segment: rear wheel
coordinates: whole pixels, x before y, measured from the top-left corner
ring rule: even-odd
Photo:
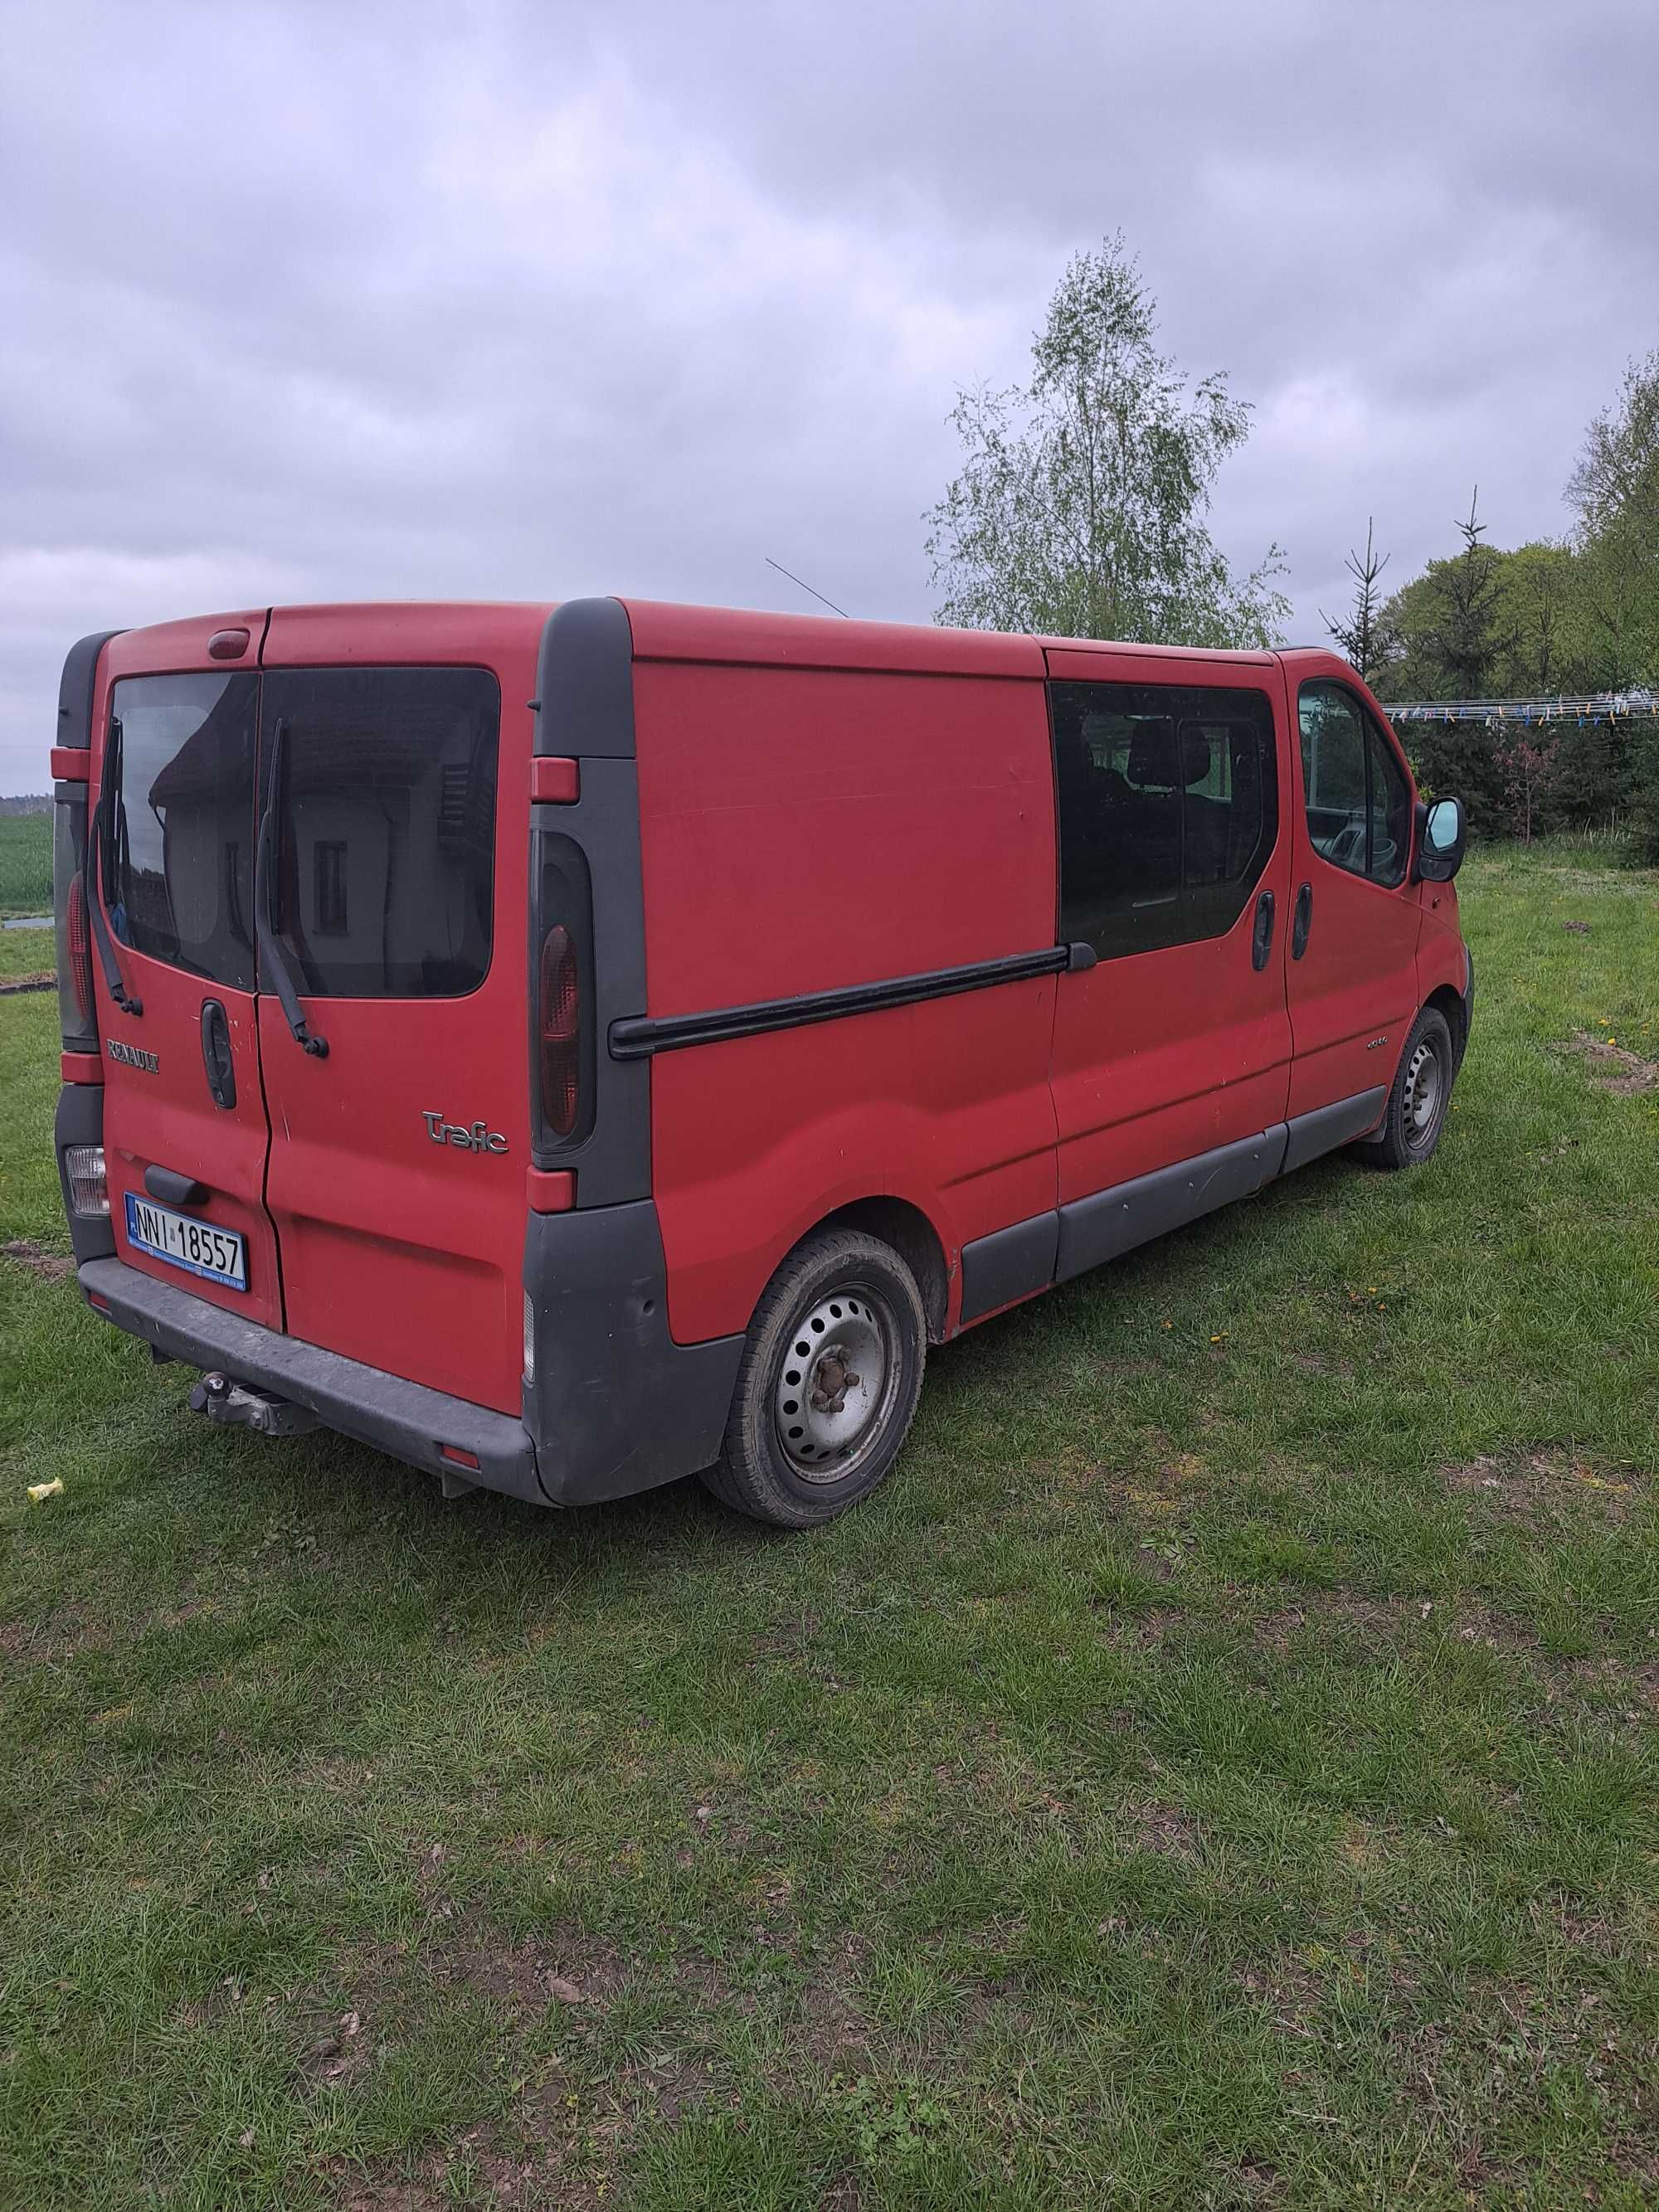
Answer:
[[[816,1233],[789,1255],[767,1288],[749,1330],[720,1462],[702,1479],[726,1504],[773,1525],[799,1528],[826,1522],[873,1489],[888,1473],[908,1433],[920,1393],[926,1352],[926,1318],[915,1279],[899,1255],[874,1237],[855,1231]]]
[[[1426,1007],[1419,1013],[1407,1037],[1382,1123],[1376,1133],[1354,1148],[1366,1164],[1393,1171],[1422,1164],[1433,1155],[1442,1133],[1456,1063],[1450,1029],[1438,1010]]]

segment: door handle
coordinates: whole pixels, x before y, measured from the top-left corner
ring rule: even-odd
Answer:
[[[207,1187],[198,1180],[156,1164],[145,1168],[143,1180],[146,1194],[163,1203],[188,1207],[199,1207],[206,1204],[210,1194]]]
[[[1298,888],[1294,908],[1291,950],[1293,959],[1299,960],[1305,951],[1310,928],[1313,897],[1311,884],[1305,882]]]
[[[202,1051],[208,1086],[216,1106],[227,1111],[234,1109],[236,1103],[235,1073],[227,1015],[222,1004],[213,998],[204,1001],[201,1014]]]
[[[1274,892],[1270,889],[1261,892],[1256,903],[1252,944],[1252,962],[1254,969],[1259,973],[1265,968],[1270,957],[1273,932],[1276,901]]]

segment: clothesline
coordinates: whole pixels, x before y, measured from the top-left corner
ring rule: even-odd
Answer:
[[[1580,725],[1629,720],[1659,720],[1659,694],[1642,690],[1622,693],[1533,698],[1389,702],[1385,709],[1394,722],[1422,721],[1499,723],[1516,720],[1522,724],[1572,722]]]

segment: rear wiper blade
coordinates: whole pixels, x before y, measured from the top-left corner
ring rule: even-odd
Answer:
[[[256,937],[261,959],[261,976],[268,961],[281,1006],[294,1037],[307,1054],[319,1059],[327,1058],[329,1048],[325,1038],[311,1031],[302,1008],[288,950],[277,934],[276,918],[276,883],[279,854],[276,817],[282,794],[282,769],[288,725],[280,718],[276,724],[265,809],[256,860],[255,904]]]
[[[143,1015],[143,1000],[127,992],[109,929],[102,897],[105,851],[106,823],[112,822],[113,796],[122,751],[122,725],[118,718],[112,718],[104,752],[98,798],[89,825],[83,865],[83,888],[90,933],[96,947],[107,992],[114,1004],[125,1013],[136,1018]]]

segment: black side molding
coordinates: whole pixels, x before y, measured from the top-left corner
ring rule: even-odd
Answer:
[[[1382,1118],[1388,1096],[1388,1085],[1381,1085],[1294,1118],[1289,1125],[1289,1139],[1283,1170],[1288,1172],[1375,1129]]]
[[[1252,1193],[1279,1176],[1370,1131],[1380,1117],[1388,1092],[1379,1087],[1281,1122],[1262,1132],[1094,1193],[963,1245],[960,1327],[1056,1282],[1069,1279]]]
[[[1279,1174],[1285,1152],[1287,1129],[1283,1122],[1255,1137],[1231,1144],[1073,1202],[1060,1209],[1057,1278],[1063,1281],[1261,1188]]]
[[[610,1053],[615,1059],[629,1060],[697,1045],[818,1024],[1059,973],[1093,963],[1073,958],[1079,948],[1061,945],[983,962],[773,1000],[654,1019],[638,1016],[611,1023],[609,1033]]]
[[[1025,1219],[964,1245],[961,1255],[962,1289],[961,1325],[964,1325],[1049,1285],[1054,1279],[1060,1216],[1055,1210]]]

